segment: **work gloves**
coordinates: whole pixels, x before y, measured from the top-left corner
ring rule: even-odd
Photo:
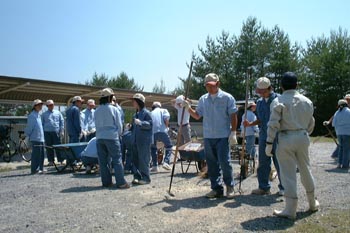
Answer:
[[[229,143],[230,145],[234,145],[238,144],[237,141],[236,135],[236,131],[231,131],[229,138]]]
[[[141,125],[141,120],[140,120],[136,118],[135,117],[134,122],[136,125]]]
[[[273,156],[272,150],[273,148],[273,144],[271,143],[266,143],[266,147],[265,150],[266,156],[271,157]]]
[[[324,121],[323,124],[323,126],[327,126],[331,123],[328,121]]]
[[[183,106],[183,108],[184,106],[187,111],[190,107],[191,109],[191,105],[189,101],[187,100],[183,100],[182,104]]]

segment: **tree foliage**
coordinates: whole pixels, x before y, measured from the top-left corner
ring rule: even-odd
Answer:
[[[118,88],[131,90],[138,91],[142,91],[144,87],[139,85],[135,82],[134,78],[129,78],[128,76],[125,72],[121,72],[120,74],[115,77],[113,76],[109,78],[106,74],[103,73],[99,75],[95,72],[93,75],[91,81],[87,80],[84,85],[97,86],[103,87]]]
[[[152,92],[160,94],[165,94],[166,92],[166,88],[165,83],[163,79],[162,78],[159,84],[156,83],[153,88],[152,91]]]

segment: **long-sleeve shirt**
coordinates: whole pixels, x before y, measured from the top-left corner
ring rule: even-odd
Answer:
[[[339,110],[337,110],[333,118],[332,124],[335,128],[337,136],[338,135],[350,135],[350,110],[348,107],[344,107],[341,111]]]
[[[179,127],[181,124],[181,118],[183,110],[184,112],[184,113],[182,125],[190,124],[189,123],[190,115],[188,111],[184,110],[183,107],[179,107],[176,103],[175,105],[176,110],[177,108],[177,119]]]
[[[122,133],[122,128],[123,130],[122,123],[120,113],[118,109],[112,105],[110,104],[102,104],[96,109],[95,114],[96,136],[97,139],[108,139],[119,140],[119,137]]]
[[[204,138],[228,138],[230,134],[231,128],[231,115],[237,112],[236,103],[234,97],[230,94],[223,91],[220,88],[218,92],[214,97],[207,93],[200,97],[196,111],[199,116],[203,117],[203,134]]]
[[[249,136],[254,135],[259,132],[259,129],[257,125],[253,126],[246,127],[246,129],[245,136]],[[249,122],[253,122],[256,121],[257,117],[256,116],[251,110],[247,110],[247,118],[246,118]],[[245,114],[243,114],[242,119],[241,126],[240,126],[242,133],[244,130],[243,119],[245,119]]]
[[[131,140],[133,144],[151,144],[153,139],[153,132],[152,134],[153,123],[151,114],[145,107],[142,109],[133,116],[132,125],[132,136]],[[135,124],[133,120],[138,119],[142,122],[139,125]]]
[[[304,130],[311,134],[314,128],[315,120],[314,122],[313,113],[314,109],[313,104],[309,99],[295,90],[288,90],[284,91],[282,95],[274,99],[271,104],[271,114],[270,119],[268,123],[267,138],[267,142],[273,142],[276,136],[277,132],[289,131],[293,131]]]
[[[170,119],[170,115],[168,111],[168,110],[162,108],[156,107],[151,113],[151,115],[153,123],[153,133],[163,132],[167,132],[167,127],[165,123],[165,121],[169,120]]]
[[[84,131],[91,131],[94,127],[95,129],[95,119],[94,115],[95,109],[89,109],[87,108],[83,110],[82,113],[83,121],[82,119],[83,124],[82,127]]]
[[[46,110],[42,115],[42,121],[44,132],[55,132],[57,133],[64,132],[64,119],[61,113],[57,110],[52,110],[54,111]]]
[[[257,101],[256,113],[257,118],[260,122],[259,127],[259,141],[266,141],[267,135],[267,124],[270,118],[270,107],[272,102],[275,98],[279,96],[279,94],[272,92],[271,92],[269,97],[265,99],[266,98],[259,98]]]
[[[27,125],[25,129],[24,130],[25,134],[29,137],[29,141],[40,142],[44,142],[44,134],[43,127],[40,114],[37,112],[33,110],[28,116],[27,121]]]
[[[81,126],[81,122],[80,111],[78,107],[74,105],[71,106],[71,107],[67,109],[66,114],[66,118],[68,135],[80,135],[80,134],[82,130]]]

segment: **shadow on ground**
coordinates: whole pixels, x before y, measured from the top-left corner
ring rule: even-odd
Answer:
[[[72,193],[87,192],[99,190],[106,189],[101,186],[83,186],[79,187],[73,187],[61,190],[60,192],[63,193]],[[112,186],[111,189],[113,188]]]

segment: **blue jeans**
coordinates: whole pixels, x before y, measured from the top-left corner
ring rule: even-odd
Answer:
[[[211,184],[211,189],[219,192],[223,192],[223,189],[221,177],[221,171],[223,176],[223,180],[226,186],[234,187],[233,171],[232,167],[230,163],[230,158],[228,138],[224,138],[212,139],[204,138],[204,147],[206,159],[208,170],[208,176],[210,180]]]
[[[115,140],[111,139],[97,139],[96,144],[97,145],[98,159],[100,167],[100,172],[102,184],[104,186],[110,186],[112,183],[112,176],[110,172],[110,159],[112,159],[112,167],[114,168],[114,172],[116,181],[116,185],[119,186],[125,184],[126,182],[124,178],[124,171],[122,163],[121,153],[120,148],[120,144],[118,139]]]
[[[133,161],[132,159],[133,165],[133,169],[134,179],[143,180],[147,182],[151,182],[150,175],[150,167],[149,169],[150,161],[150,144],[146,144],[136,143],[138,144],[134,144],[133,153]]]
[[[159,132],[154,134],[154,143],[151,147],[152,161],[153,166],[157,166],[158,165],[157,154],[157,147],[156,145],[157,141],[160,141],[164,143],[165,149],[166,151],[164,159],[164,163],[170,164],[170,160],[172,151],[172,144],[170,138],[168,134],[164,132]]]
[[[333,152],[331,156],[333,158],[338,158],[339,149],[339,145],[337,145],[335,150]]]
[[[59,133],[57,133],[53,131],[44,131],[45,145],[48,146],[56,145],[61,144],[60,137]],[[47,148],[46,150],[47,158],[49,162],[54,162],[54,158],[55,152],[52,148]],[[56,154],[58,162],[62,162],[64,160],[61,155],[61,152],[58,150],[56,150]]]
[[[269,177],[271,170],[271,157],[267,156],[265,152],[266,144],[266,140],[264,140],[259,138],[259,163],[258,167],[257,172],[259,187],[261,189],[266,191],[270,189],[271,188],[271,184],[269,178]],[[282,185],[279,166],[275,151],[276,151],[276,145],[274,142],[273,155],[272,160],[276,169],[278,176],[279,181],[279,185],[278,186],[280,190],[284,190]]]
[[[45,155],[44,146],[44,142],[32,141],[31,140],[32,148],[31,167],[31,172],[32,174],[37,172],[39,170],[43,170],[44,161]]]
[[[344,168],[349,168],[350,150],[350,135],[338,135],[339,146],[338,159],[338,163]]]
[[[84,166],[93,166],[97,164],[98,164],[98,158],[90,157],[86,156],[82,156],[81,159],[82,163],[83,161]]]
[[[245,137],[246,139],[246,151],[250,156],[250,158],[254,158],[256,156],[255,139],[255,135],[250,135]]]

